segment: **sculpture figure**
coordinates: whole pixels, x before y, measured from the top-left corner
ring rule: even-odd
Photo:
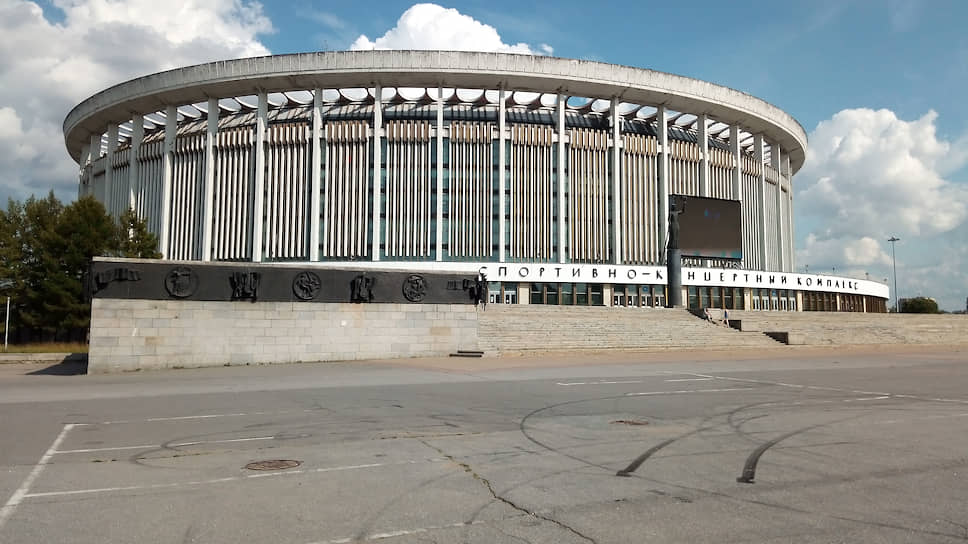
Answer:
[[[675,198],[670,201],[670,208],[668,222],[669,222],[668,229],[669,232],[667,248],[670,249],[679,249],[679,232],[680,228],[679,223],[678,216],[685,212],[685,203],[684,199],[677,199]]]

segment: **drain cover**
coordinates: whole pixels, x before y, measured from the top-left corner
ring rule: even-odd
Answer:
[[[648,425],[648,421],[634,420],[629,420],[621,419],[610,422],[613,424],[620,424],[637,426]]]
[[[282,470],[296,467],[301,465],[301,461],[291,460],[267,460],[263,461],[253,462],[246,465],[245,468],[251,470],[265,471],[272,470]]]

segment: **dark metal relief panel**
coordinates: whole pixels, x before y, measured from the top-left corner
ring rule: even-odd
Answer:
[[[353,270],[288,267],[192,263],[109,261],[95,261],[90,270],[92,297],[123,299],[276,302],[328,302],[450,304],[475,304],[474,285],[477,277],[467,275]]]

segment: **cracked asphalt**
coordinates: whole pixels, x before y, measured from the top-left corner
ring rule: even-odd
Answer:
[[[833,542],[965,542],[968,536],[968,347],[795,349],[779,351],[546,354],[488,359],[432,359],[200,369],[104,376],[72,375],[78,367],[0,364],[0,542],[163,542],[332,544],[354,542],[418,543]],[[247,471],[247,463],[271,460],[297,461],[291,469]]]

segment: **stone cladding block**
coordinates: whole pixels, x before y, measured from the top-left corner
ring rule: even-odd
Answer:
[[[374,304],[172,300],[168,301],[95,298],[92,302],[92,322],[88,372],[93,373],[121,372],[148,369],[347,360],[425,356],[443,356],[460,349],[478,349],[477,310],[471,305],[421,304]]]

